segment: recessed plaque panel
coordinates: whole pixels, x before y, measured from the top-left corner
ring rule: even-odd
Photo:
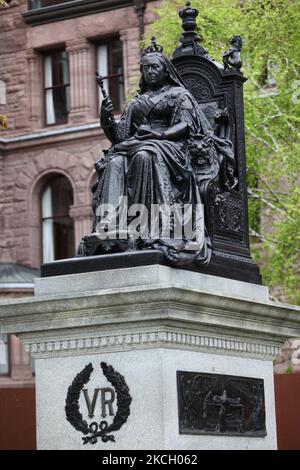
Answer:
[[[264,383],[263,379],[193,372],[177,371],[178,402],[179,412],[179,434],[204,434],[262,437],[266,435],[265,414]]]

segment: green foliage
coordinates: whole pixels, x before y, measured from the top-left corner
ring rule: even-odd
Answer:
[[[292,364],[289,362],[286,372],[286,374],[292,374],[294,373],[294,369]]]
[[[249,209],[250,231],[252,235],[252,253],[255,260],[260,264],[264,280],[272,288],[279,299],[300,303],[299,285],[300,281],[299,267],[300,263],[300,175],[300,134],[299,130],[300,114],[300,50],[299,46],[300,2],[296,0],[193,0],[191,5],[200,11],[197,20],[199,32],[204,38],[203,44],[211,56],[221,62],[223,52],[229,48],[229,40],[233,34],[240,34],[243,38],[243,71],[248,80],[244,87],[247,160],[249,193]],[[157,11],[158,18],[151,27],[150,34],[155,35],[164,47],[166,54],[171,55],[181,35],[181,22],[177,11],[184,6],[184,0],[163,0],[161,6]]]

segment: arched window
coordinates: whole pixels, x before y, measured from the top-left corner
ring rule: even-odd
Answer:
[[[69,181],[65,176],[60,175],[56,175],[49,180],[42,193],[42,205],[41,209],[42,217],[42,242],[43,264],[55,260],[73,257],[75,253],[74,232],[74,223],[69,214],[70,207],[73,203],[73,192],[72,187]]]

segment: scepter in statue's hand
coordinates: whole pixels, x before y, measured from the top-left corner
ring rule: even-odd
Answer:
[[[100,117],[102,126],[109,126],[115,123],[115,121],[113,113],[113,104],[106,91],[103,84],[103,78],[97,71],[96,73],[96,81],[101,90],[101,91],[103,98],[101,105],[101,112]]]
[[[107,98],[107,96],[108,96],[106,91],[104,87],[103,80],[103,76],[101,76],[96,70],[96,81],[101,90],[103,97],[103,98]]]

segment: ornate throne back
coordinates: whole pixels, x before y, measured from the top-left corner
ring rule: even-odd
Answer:
[[[246,80],[241,72],[235,69],[226,70],[218,63],[209,57],[204,49],[200,48],[199,56],[196,49],[182,54],[179,48],[174,55],[173,64],[181,76],[186,86],[193,95],[207,118],[216,135],[220,136],[220,126],[215,120],[215,116],[218,111],[227,109],[229,122],[228,136],[232,143],[235,160],[235,176],[238,184],[231,190],[221,190],[216,183],[200,188],[204,200],[206,223],[212,243],[213,253],[219,256],[231,258],[234,253],[242,262],[248,257],[250,261],[247,210],[247,193],[245,159],[244,120],[243,101],[243,84]]]

